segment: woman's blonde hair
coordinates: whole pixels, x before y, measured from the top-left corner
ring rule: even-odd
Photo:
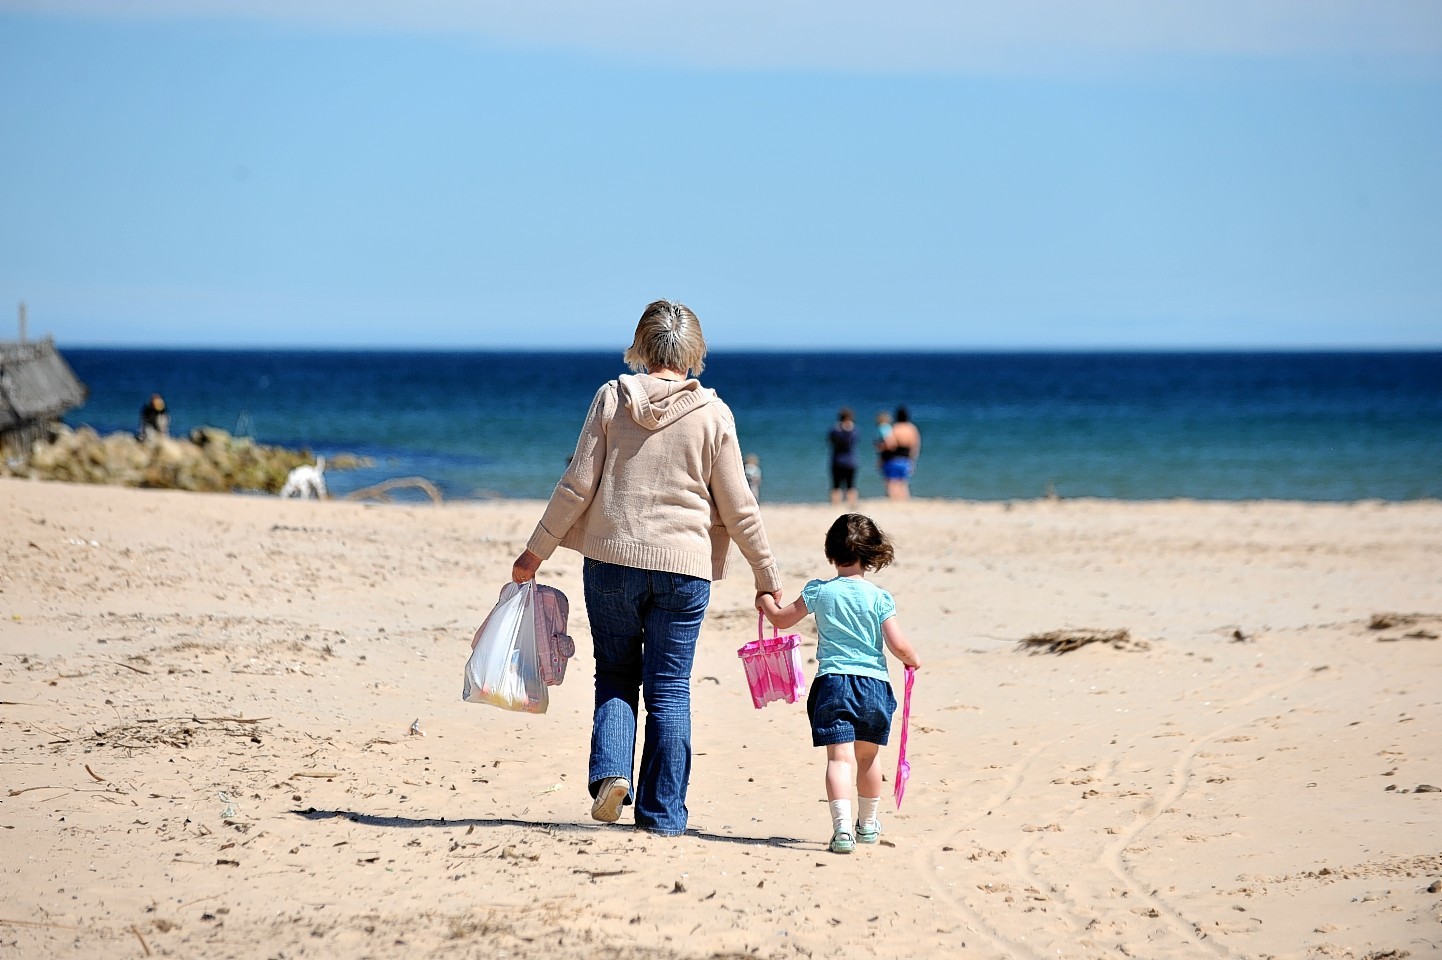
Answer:
[[[646,307],[638,323],[632,345],[624,352],[623,359],[634,372],[667,368],[698,375],[703,371],[707,348],[698,318],[687,306],[665,300],[656,300]]]

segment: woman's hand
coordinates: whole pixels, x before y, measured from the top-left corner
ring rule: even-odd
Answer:
[[[542,562],[540,557],[527,549],[514,561],[511,575],[512,581],[519,584],[532,580]]]
[[[755,608],[760,612],[767,612],[763,602],[763,598],[770,598],[774,603],[774,607],[779,607],[780,600],[782,591],[778,589],[774,591],[757,591],[755,598]]]

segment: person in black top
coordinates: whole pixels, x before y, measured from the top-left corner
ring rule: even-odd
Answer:
[[[145,441],[169,435],[170,416],[164,400],[160,394],[154,393],[140,411],[140,425],[138,436],[140,440]]]
[[[844,406],[838,413],[838,420],[829,433],[831,453],[830,468],[831,478],[830,501],[834,504],[840,504],[844,493],[847,503],[854,506],[859,495],[855,485],[857,435],[852,411]]]

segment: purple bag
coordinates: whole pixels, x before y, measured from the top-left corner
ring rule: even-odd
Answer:
[[[566,633],[569,608],[568,598],[557,588],[536,584],[534,618],[540,673],[546,686],[556,686],[563,682],[568,659],[576,654],[574,639]]]

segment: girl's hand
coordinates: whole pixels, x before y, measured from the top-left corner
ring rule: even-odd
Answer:
[[[755,599],[755,607],[759,612],[766,613],[767,609],[766,600],[770,601],[772,609],[779,607],[779,602],[782,591],[778,590],[773,592],[761,591],[757,591]]]

